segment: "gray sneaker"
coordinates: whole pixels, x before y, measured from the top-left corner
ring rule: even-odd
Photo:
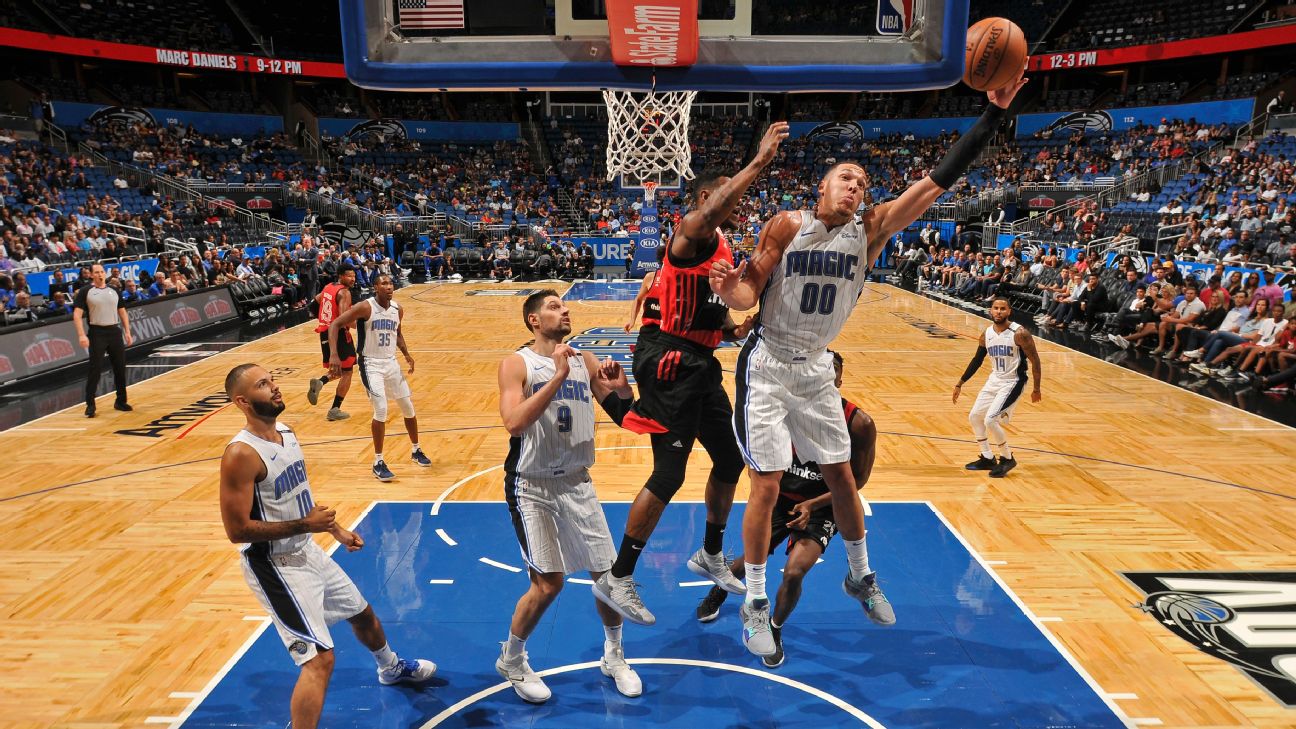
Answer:
[[[307,395],[309,403],[313,406],[317,405],[320,393],[325,384],[318,378],[312,378],[310,381]]]
[[[646,608],[639,595],[632,574],[622,578],[613,577],[609,571],[602,574],[592,586],[591,590],[597,599],[612,608],[625,619],[640,625],[653,625],[656,621],[655,616]]]
[[[762,657],[774,655],[777,651],[777,646],[770,626],[769,599],[757,599],[750,601],[745,601],[740,608],[740,615],[743,625],[742,641],[744,645],[751,653]]]
[[[710,580],[722,589],[731,594],[745,595],[746,588],[742,581],[734,576],[730,569],[731,561],[724,554],[710,555],[700,548],[692,556],[687,563],[688,569],[695,574]]]
[[[326,419],[330,421],[338,421],[347,419],[350,417],[349,413],[343,411],[339,408],[331,408],[327,414]]]
[[[879,625],[890,626],[896,623],[895,614],[889,602],[877,584],[876,579],[876,573],[870,573],[860,580],[854,580],[848,569],[848,573],[843,583],[843,591],[849,596],[859,601],[863,607],[870,620]]]

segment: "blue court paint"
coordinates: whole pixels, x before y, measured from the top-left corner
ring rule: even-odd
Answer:
[[[563,295],[564,300],[573,301],[633,301],[637,295],[641,285],[639,281],[625,282],[578,282],[572,285]]]
[[[445,727],[810,727],[865,726],[862,715],[885,727],[1119,727],[1123,723],[926,504],[920,503],[873,503],[869,526],[870,560],[897,612],[896,627],[876,627],[840,589],[846,561],[837,540],[805,581],[802,600],[783,632],[787,663],[769,672],[740,645],[736,598],[730,597],[715,623],[697,624],[693,610],[708,588],[678,586],[697,579],[683,564],[702,539],[704,507],[679,503],[668,508],[636,572],[645,601],[659,618],[656,627],[625,626],[624,643],[627,658],[702,661],[717,665],[641,664],[636,667],[646,687],[642,698],[625,699],[595,666],[564,671],[546,678],[555,696],[544,706],[525,705],[508,686],[468,704],[437,725]],[[334,553],[384,621],[391,644],[402,656],[429,658],[439,664],[438,678],[423,688],[379,686],[372,658],[344,623],[334,626],[337,661],[321,727],[422,727],[449,707],[502,682],[493,669],[515,602],[527,585],[527,577],[478,562],[481,556],[519,567],[522,563],[504,503],[445,503],[435,517],[423,503],[377,503],[357,529],[367,542],[361,553]],[[184,727],[283,727],[288,721],[288,701],[297,672],[273,629],[264,632],[184,723]],[[536,671],[599,661],[603,636],[588,585],[569,583],[526,645]],[[629,505],[604,504],[615,537],[619,538]],[[771,558],[770,591],[778,589],[782,553]],[[729,540],[736,543],[743,506],[735,505]],[[458,543],[451,547],[435,533],[440,527]],[[754,671],[788,680],[782,684],[750,673]],[[824,696],[854,708],[854,715]]]

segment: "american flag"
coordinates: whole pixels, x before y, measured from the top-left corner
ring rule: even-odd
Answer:
[[[398,11],[398,21],[401,28],[417,30],[430,29],[445,29],[454,28],[461,29],[465,27],[464,0],[396,0]]]

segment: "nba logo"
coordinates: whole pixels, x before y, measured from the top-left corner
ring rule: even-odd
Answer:
[[[909,29],[913,21],[914,6],[915,0],[878,0],[878,5],[876,29],[879,34],[896,36],[901,35]]]

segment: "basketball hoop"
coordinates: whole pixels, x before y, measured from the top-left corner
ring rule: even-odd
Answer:
[[[640,179],[668,172],[690,180],[694,176],[690,168],[691,154],[688,138],[690,108],[697,91],[649,92],[604,90],[603,95],[608,111],[608,144],[606,150],[607,179],[612,182],[619,174]]]
[[[648,181],[643,182],[645,204],[651,204],[655,198],[655,191],[658,186],[658,182]]]

